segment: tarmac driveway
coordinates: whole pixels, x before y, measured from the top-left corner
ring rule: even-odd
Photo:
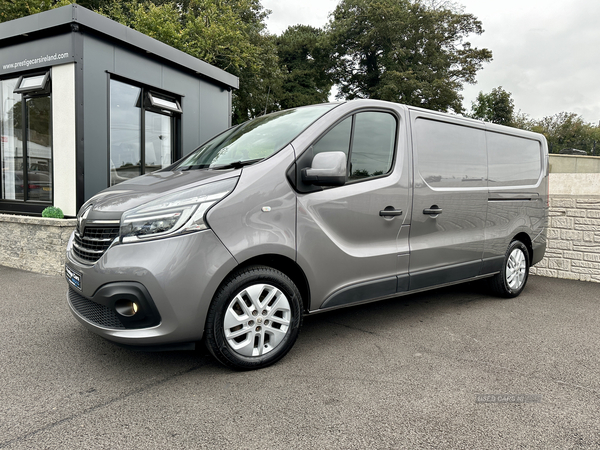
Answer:
[[[275,366],[255,372],[233,372],[217,364],[206,352],[140,353],[122,349],[86,331],[70,314],[65,300],[66,284],[63,278],[43,276],[0,266],[0,449],[53,448],[232,448],[345,448],[600,448],[600,284],[532,277],[524,293],[517,299],[503,300],[488,295],[483,284],[469,284],[308,317],[293,350]]]

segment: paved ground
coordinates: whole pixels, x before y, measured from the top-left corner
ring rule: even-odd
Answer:
[[[516,300],[502,300],[488,296],[482,285],[468,285],[400,298],[307,318],[299,339],[287,357],[274,366],[257,372],[237,373],[221,367],[204,352],[138,353],[119,348],[86,331],[71,315],[66,304],[64,279],[0,267],[0,449],[58,448],[233,448],[378,448],[600,448],[600,284],[532,277],[525,292]],[[505,395],[528,395],[527,402],[478,403],[478,395],[503,395],[500,400],[524,400]]]

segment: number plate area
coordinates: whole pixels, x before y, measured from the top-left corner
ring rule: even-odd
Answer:
[[[66,265],[65,266],[65,276],[70,285],[81,291],[82,289],[82,277],[81,273],[71,269]]]

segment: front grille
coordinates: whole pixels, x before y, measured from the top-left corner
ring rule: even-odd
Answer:
[[[120,320],[115,311],[103,305],[94,302],[82,296],[71,288],[69,288],[68,296],[70,304],[80,315],[90,322],[97,325],[105,328],[120,329],[125,329],[125,327]]]
[[[119,234],[119,226],[107,227],[97,227],[91,225],[85,228],[83,236],[76,230],[73,245],[73,252],[76,257],[86,262],[96,262],[106,251],[114,240]]]

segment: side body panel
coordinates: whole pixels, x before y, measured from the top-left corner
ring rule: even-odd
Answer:
[[[440,284],[449,283],[479,275],[484,247],[487,206],[487,160],[484,124],[455,117],[419,110],[410,110],[414,165],[414,180],[413,215],[410,233],[410,290],[421,289]]]
[[[488,194],[488,211],[485,232],[484,273],[499,271],[510,241],[520,233],[526,234],[529,238],[533,252],[531,264],[534,264],[542,259],[546,245],[546,230],[548,223],[548,152],[546,140],[541,135],[519,130],[508,129],[496,125],[486,124],[486,134],[489,159]]]
[[[208,212],[207,221],[215,233],[231,253],[239,264],[256,256],[274,254],[287,257],[292,260],[296,260],[296,195],[286,178],[286,169],[294,162],[294,150],[289,144],[286,148],[259,164],[244,167],[235,190],[215,207]]]
[[[310,310],[335,307],[391,295],[407,290],[408,254],[408,225],[410,221],[410,163],[406,127],[405,109],[399,105],[385,104],[375,102],[361,101],[340,106],[327,117],[328,123],[319,124],[320,129],[312,131],[312,135],[301,137],[294,142],[298,157],[304,152],[326,132],[345,118],[358,112],[372,111],[391,112],[397,120],[396,154],[390,174],[309,193],[298,193],[297,242],[298,253],[297,262],[304,271],[310,286],[311,294]],[[381,217],[379,212],[387,208],[402,210],[402,215],[390,218]]]
[[[546,245],[546,230],[548,218],[548,151],[544,137],[536,133],[444,115],[416,108],[409,108],[414,161],[414,180],[413,217],[410,234],[410,290],[416,290],[495,273],[501,270],[506,250],[515,237],[522,240],[532,251],[531,264],[542,260]]]

